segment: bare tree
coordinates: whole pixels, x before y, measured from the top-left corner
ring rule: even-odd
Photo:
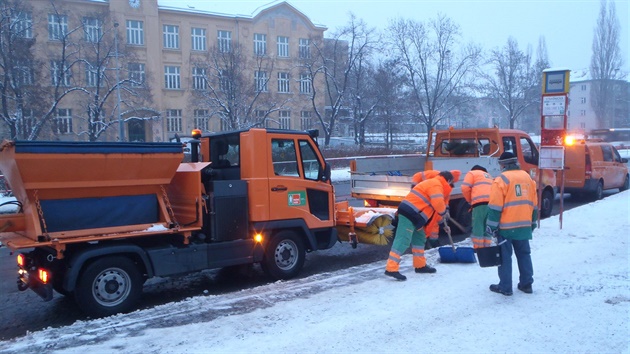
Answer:
[[[149,90],[145,87],[146,81],[146,74],[143,70],[135,70],[133,66],[142,64],[136,64],[131,53],[125,53],[118,44],[121,39],[113,37],[119,35],[116,24],[110,25],[111,21],[105,13],[95,13],[82,18],[83,33],[80,41],[81,49],[80,60],[84,75],[82,84],[78,85],[83,96],[75,101],[84,108],[84,114],[79,113],[77,117],[86,123],[87,130],[75,132],[79,135],[87,134],[89,141],[96,141],[112,126],[118,126],[121,122],[121,117],[141,108],[145,107],[150,98]],[[122,92],[120,99],[116,96]],[[124,72],[121,67],[127,67]],[[126,75],[121,75],[122,70]]]
[[[0,99],[1,103],[0,118],[7,129],[10,139],[27,139],[34,123],[35,105],[40,102],[41,90],[35,84],[35,79],[39,74],[40,63],[37,62],[33,53],[33,46],[35,42],[33,31],[32,13],[30,6],[18,0],[0,2]]]
[[[201,101],[203,107],[211,108],[207,116],[217,116],[222,122],[223,130],[239,129],[256,126],[264,126],[266,121],[270,119],[270,114],[281,109],[290,102],[290,98],[272,94],[269,89],[270,75],[274,68],[274,59],[266,55],[256,55],[252,60],[237,42],[229,47],[213,47],[205,58],[193,60],[193,81],[192,86],[194,93],[192,97],[197,107]]]
[[[623,79],[622,75],[619,70],[623,64],[622,56],[619,43],[620,39],[620,25],[616,13],[615,3],[611,1],[608,5],[606,0],[602,0],[600,4],[600,10],[594,35],[592,49],[593,51],[591,60],[590,71],[593,82],[591,90],[591,100],[598,124],[600,128],[611,127],[615,127],[615,117],[614,108],[617,102],[615,102],[618,98],[614,91],[615,80]]]
[[[492,68],[493,74],[482,73],[485,82],[482,88],[488,96],[495,100],[498,104],[504,110],[506,119],[510,128],[515,128],[515,123],[525,110],[539,101],[538,91],[534,89],[537,82],[539,82],[535,67],[532,63],[531,49],[524,53],[519,49],[517,41],[511,36],[503,48],[492,50],[489,57],[488,63]]]
[[[359,62],[366,59],[367,54],[374,44],[375,38],[373,29],[369,29],[364,21],[358,19],[351,13],[348,25],[339,29],[329,38],[322,40],[312,39],[315,54],[310,59],[306,57],[302,64],[314,83],[318,81],[323,83],[322,91],[318,90],[319,85],[313,85],[311,100],[314,111],[323,129],[325,137],[325,146],[329,145],[331,136],[334,131],[336,122],[343,112],[351,110],[350,103],[351,97],[347,97],[351,82],[350,78],[352,70],[358,68]],[[327,108],[323,112],[319,104],[322,95],[324,96]]]
[[[392,46],[392,51],[399,61],[404,70],[410,99],[413,105],[410,115],[424,124],[428,132],[448,117],[463,101],[455,98],[469,97],[468,91],[472,88],[472,74],[481,57],[481,49],[473,44],[461,46],[459,42],[461,35],[458,26],[445,16],[440,14],[437,19],[424,23],[412,20],[399,19],[391,22],[388,30]]]
[[[403,103],[403,91],[402,68],[393,60],[389,59],[380,62],[375,71],[372,83],[375,94],[379,99],[377,109],[378,122],[383,125],[385,134],[384,139],[386,148],[389,149],[393,147],[393,142],[395,127],[401,125],[396,123],[408,108]]]

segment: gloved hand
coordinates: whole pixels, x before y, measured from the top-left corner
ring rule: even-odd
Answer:
[[[485,235],[488,237],[496,237],[498,233],[498,230],[490,227],[491,226],[487,226],[485,231]]]
[[[448,222],[450,218],[450,216],[448,208],[447,209],[445,214],[441,216],[442,218],[439,222],[439,224],[447,225]]]

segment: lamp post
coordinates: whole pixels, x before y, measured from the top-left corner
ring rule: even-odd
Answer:
[[[114,26],[116,28],[115,35],[115,52],[116,74],[116,81],[117,103],[117,112],[119,127],[119,141],[124,141],[124,127],[122,118],[121,111],[120,80],[119,73],[120,69],[119,65],[118,44],[118,29],[119,23],[115,21]]]

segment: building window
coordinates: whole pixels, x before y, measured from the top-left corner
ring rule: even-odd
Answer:
[[[310,43],[309,39],[305,39],[301,38],[299,40],[299,57],[302,59],[307,59],[311,57],[310,50]]]
[[[68,18],[66,15],[50,14],[48,16],[48,40],[59,40],[63,39],[68,32]]]
[[[263,56],[266,55],[266,35],[264,34],[255,33],[254,36],[254,53],[259,56]]]
[[[286,110],[283,110],[279,111],[279,128],[282,129],[291,129],[290,115],[290,111]]]
[[[583,96],[580,100],[581,103],[584,104],[586,103],[586,98],[584,97]]]
[[[277,39],[277,45],[278,57],[289,57],[289,38],[284,36],[278,36]]]
[[[223,92],[227,92],[231,91],[231,87],[232,87],[229,75],[228,74],[227,70],[221,69],[223,70],[219,70],[219,86],[221,91]]]
[[[14,68],[16,82],[20,85],[33,85],[33,71],[32,64],[29,60],[18,63]]]
[[[267,87],[268,79],[267,72],[265,71],[255,71],[255,88],[257,92],[267,92],[268,90],[268,85]]]
[[[208,110],[204,109],[197,109],[199,110],[194,110],[194,127],[203,131],[209,131],[209,121]]]
[[[143,22],[134,20],[126,20],[127,32],[127,44],[136,45],[144,45],[144,39]]]
[[[175,25],[163,25],[163,33],[164,49],[179,49],[179,27]]]
[[[206,49],[206,29],[202,28],[193,28],[195,27],[191,28],[192,50],[199,51],[205,51]]]
[[[230,52],[231,48],[231,32],[229,31],[219,30],[217,35],[218,45],[219,52],[225,53]]]
[[[35,125],[34,111],[31,109],[23,109],[22,114],[22,121],[20,122],[22,127],[22,132],[26,135],[28,135],[32,132]]]
[[[182,130],[182,117],[181,110],[177,109],[167,109],[166,111],[167,125],[167,132],[181,132]]]
[[[57,109],[57,115],[54,121],[54,129],[55,133],[60,134],[69,134],[73,133],[72,118],[72,113],[70,109],[59,108],[61,109]]]
[[[101,40],[102,32],[102,27],[100,19],[87,17],[83,19],[84,32],[86,41],[96,43]]]
[[[89,63],[85,64],[86,86],[91,87],[95,87],[98,85],[102,86],[103,84],[101,78],[102,80],[102,71],[100,74],[98,68]]]
[[[180,79],[180,67],[178,66],[165,66],[164,74],[165,76],[165,88],[170,89],[179,89],[181,88]]]
[[[193,89],[198,90],[206,90],[207,87],[206,82],[206,70],[205,68],[197,67],[193,67],[192,72],[193,85]]]
[[[146,75],[145,72],[145,64],[141,63],[128,63],[128,69],[129,79],[132,87],[143,87],[145,84]]]
[[[310,94],[312,91],[310,74],[301,74],[300,77],[300,93],[306,94]]]
[[[289,93],[289,73],[287,72],[278,72],[278,92],[283,93]]]
[[[50,66],[51,82],[53,86],[70,86],[71,72],[68,67],[60,62],[56,61],[50,61]]]
[[[586,110],[580,110],[580,115],[582,116],[586,116]]]
[[[584,129],[586,128],[586,124],[582,122],[581,124],[580,122],[580,126],[583,130]]]
[[[32,33],[32,14],[29,12],[17,12],[17,11],[13,13],[13,33],[17,36],[23,38],[32,38],[33,34]]]
[[[581,90],[582,91],[586,91],[586,86],[587,85],[583,84],[580,86]]]
[[[311,128],[312,126],[312,118],[311,111],[301,111],[300,129],[302,130],[306,130]]]

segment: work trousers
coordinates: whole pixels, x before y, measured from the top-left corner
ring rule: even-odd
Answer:
[[[492,240],[490,236],[486,234],[486,221],[488,212],[488,208],[487,204],[481,204],[473,207],[472,212],[472,226],[471,239],[473,243],[473,248],[480,248],[487,247],[491,246],[491,242]]]
[[[512,291],[512,253],[513,249],[516,257],[519,271],[519,284],[526,286],[533,284],[533,267],[531,257],[531,252],[529,240],[515,240],[503,238],[499,235],[497,237],[498,243],[505,241],[500,247],[501,249],[502,263],[498,266],[499,283],[499,287],[502,292],[511,293]]]
[[[404,216],[399,214],[395,237],[391,248],[386,266],[386,270],[392,272],[399,271],[401,257],[411,244],[412,249],[413,263],[414,268],[421,268],[426,266],[426,260],[424,252],[424,248],[426,240],[426,235],[423,229],[416,229],[410,220]]]

